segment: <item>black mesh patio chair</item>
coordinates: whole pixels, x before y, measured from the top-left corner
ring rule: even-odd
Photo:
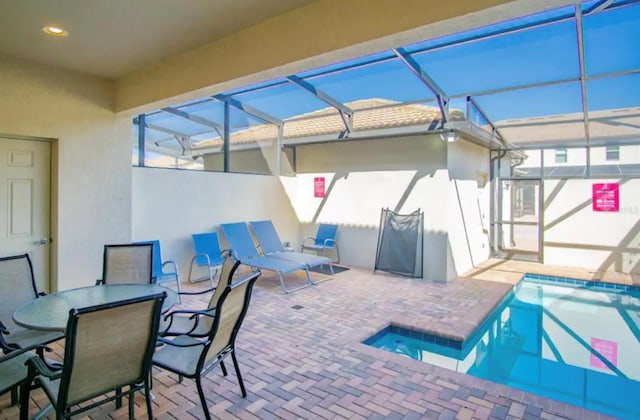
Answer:
[[[153,244],[149,243],[142,243],[138,244],[113,244],[104,246],[103,259],[103,271],[102,278],[95,283],[98,284],[150,284],[153,280]]]
[[[227,286],[216,304],[216,311],[215,316],[205,312],[197,314],[200,317],[209,317],[213,319],[210,330],[205,337],[186,335],[181,335],[171,339],[163,338],[159,339],[164,345],[159,348],[153,357],[153,365],[177,374],[180,378],[185,377],[195,380],[200,400],[206,420],[210,420],[210,416],[201,382],[203,376],[219,365],[223,368],[223,373],[227,374],[223,362],[227,356],[231,356],[243,398],[247,395],[241,375],[235,352],[235,339],[248,309],[252,289],[261,271],[255,271],[247,276]]]
[[[23,328],[15,324],[13,320],[13,314],[18,307],[27,302],[45,294],[38,292],[33,273],[33,267],[28,253],[20,255],[0,258],[0,348],[5,354],[15,350],[41,344],[47,344],[65,337],[61,332],[49,332]]]
[[[20,394],[21,411],[20,418],[26,420],[28,416],[29,396],[29,382],[42,387],[54,407],[57,419],[64,419],[114,400],[118,401],[126,394],[129,398],[129,418],[133,419],[134,392],[144,389],[148,418],[153,419],[149,390],[149,378],[151,363],[157,337],[162,305],[167,294],[162,293],[95,306],[70,310],[66,330],[66,340],[62,370],[53,372],[38,358],[28,359],[29,375],[27,381],[22,383]]]
[[[208,315],[215,315],[216,305],[220,297],[226,288],[231,282],[241,262],[236,259],[232,250],[225,250],[223,253],[224,257],[219,280],[215,288],[196,292],[182,292],[182,294],[201,294],[209,292],[213,292],[206,308],[199,310],[180,309],[169,312],[163,319],[162,328],[160,332],[161,336],[174,336],[188,334],[195,337],[206,337],[210,331],[213,317]]]
[[[41,345],[32,346],[15,350],[7,354],[0,356],[0,395],[3,395],[7,392],[11,391],[11,406],[15,405],[18,401],[18,390],[22,383],[27,380],[28,372],[26,361],[32,357],[38,357],[32,350],[41,350]]]

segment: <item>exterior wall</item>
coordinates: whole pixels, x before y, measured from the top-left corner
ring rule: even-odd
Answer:
[[[5,134],[55,139],[52,167],[57,172],[52,175],[52,226],[52,289],[63,289],[94,284],[102,269],[102,250],[105,243],[129,241],[131,232],[131,119],[113,113],[113,85],[103,80],[7,57],[0,55],[0,130]]]
[[[262,149],[256,147],[251,149],[232,151],[230,155],[230,171],[235,172],[247,173],[268,174],[272,173],[264,153]],[[215,171],[224,171],[224,153],[216,153],[214,154],[208,154],[203,156],[203,160],[204,170]]]
[[[149,168],[133,168],[133,189],[132,207],[133,241],[157,239],[161,241],[164,260],[175,260],[178,264],[183,278],[186,282],[190,261],[194,254],[191,234],[203,232],[218,231],[219,224],[225,223],[271,219],[283,241],[291,241],[293,245],[298,246],[299,226],[289,200],[277,177],[256,175]],[[221,246],[226,247],[222,240]]]
[[[640,201],[637,192],[640,185],[640,177],[595,178],[586,179],[582,178],[551,178],[543,180],[544,197],[543,230],[543,260],[544,264],[586,268],[601,271],[612,271],[628,273],[640,273]],[[620,212],[593,212],[592,207],[592,183],[620,183]],[[606,161],[606,147],[595,147],[591,149],[591,163],[594,168],[600,165],[620,165],[640,163],[640,145],[619,145],[619,161]],[[585,148],[568,149],[567,163],[555,163],[555,149],[543,150],[545,167],[586,165]],[[528,151],[529,158],[524,161],[522,168],[540,167],[540,151]],[[509,207],[508,195],[502,208],[508,211]]]
[[[640,273],[640,197],[637,193],[640,189],[640,178],[606,179],[595,179],[544,180],[544,264],[581,267],[596,270],[603,270],[630,273]],[[593,212],[592,207],[592,183],[620,182],[620,212]]]
[[[489,150],[468,142],[462,140],[448,145],[448,168],[451,179],[449,187],[447,210],[448,241],[449,245],[448,254],[448,273],[447,278],[453,278],[467,271],[489,258],[490,252],[489,243],[490,185],[487,181],[489,170]]]
[[[339,223],[338,239],[343,260],[344,264],[374,269],[381,209],[386,207],[401,213],[409,213],[421,207],[425,214],[424,243],[424,279],[440,281],[447,280],[447,202],[449,182],[446,145],[436,136],[415,136],[411,137],[299,146],[296,153],[297,177],[282,180],[292,201],[298,218],[302,224],[302,236],[311,236],[315,234],[317,223]],[[326,198],[314,198],[313,181],[316,176],[325,176]]]
[[[640,145],[619,145],[619,160],[606,160],[606,147],[592,147],[590,154],[590,165],[632,164],[640,163]],[[543,149],[542,152],[545,166],[563,166],[586,165],[586,148],[567,148],[567,163],[556,163],[556,149]],[[539,168],[541,164],[541,158],[540,150],[531,150],[525,152],[528,156],[520,167],[523,168]]]

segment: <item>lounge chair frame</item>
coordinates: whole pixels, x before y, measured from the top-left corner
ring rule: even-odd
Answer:
[[[269,219],[262,221],[253,221],[248,223],[253,231],[255,237],[259,243],[262,251],[265,255],[283,259],[298,263],[306,264],[309,269],[320,266],[328,265],[331,274],[319,279],[309,279],[314,285],[324,281],[332,279],[334,275],[333,266],[331,259],[325,256],[313,255],[295,251],[285,248],[275,227]]]
[[[309,271],[308,265],[270,256],[260,255],[257,250],[247,224],[243,222],[237,222],[237,223],[221,224],[221,228],[227,240],[229,247],[232,248],[240,260],[256,269],[262,269],[277,272],[281,287],[285,293],[291,293],[296,291],[313,285]],[[289,289],[284,280],[284,275],[290,273],[301,270],[305,272],[306,279],[306,283],[301,286]]]

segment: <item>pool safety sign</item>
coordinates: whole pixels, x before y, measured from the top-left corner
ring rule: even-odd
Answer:
[[[314,197],[319,198],[324,198],[325,196],[325,177],[314,177]]]
[[[593,211],[602,212],[619,212],[619,183],[594,183],[592,186],[592,207]]]
[[[618,343],[612,341],[596,338],[591,338],[591,348],[598,353],[601,357],[596,356],[595,354],[591,353],[590,358],[590,365],[594,367],[605,369],[609,369],[609,366],[602,360],[604,359],[614,367],[617,367]]]

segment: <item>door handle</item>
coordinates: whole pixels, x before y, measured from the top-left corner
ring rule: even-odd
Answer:
[[[39,240],[34,243],[40,245],[45,245],[49,243],[50,241],[50,239],[48,238],[43,238]]]

